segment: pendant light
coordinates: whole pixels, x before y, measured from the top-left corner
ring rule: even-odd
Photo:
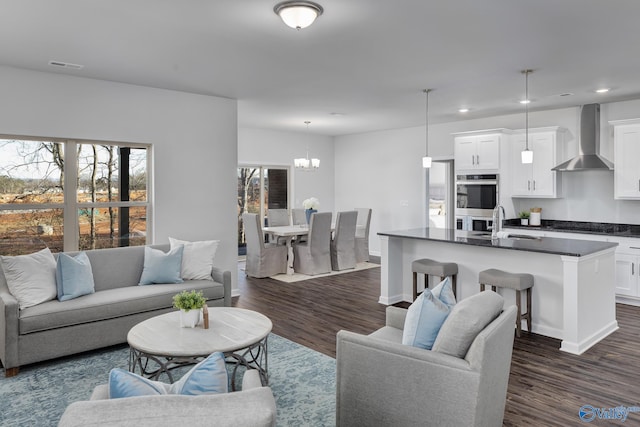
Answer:
[[[307,171],[312,171],[319,168],[320,163],[319,159],[315,158],[309,159],[309,153],[308,144],[307,142],[306,157],[304,158],[294,158],[294,164],[295,168],[300,170]],[[312,122],[306,120],[305,122],[307,129],[307,134],[308,132],[309,124]]]
[[[309,1],[285,1],[280,3],[279,3],[274,7],[274,11],[283,21],[286,25],[297,30],[305,28],[311,25],[315,20],[319,16],[323,13],[323,8],[319,4]]]
[[[529,126],[528,113],[528,106],[530,102],[528,90],[528,75],[534,70],[526,69],[521,72],[525,75],[525,98],[523,102],[525,106],[525,150],[521,152],[521,162],[524,164],[529,164],[533,163],[533,151],[529,150],[528,143]]]
[[[422,159],[423,168],[431,168],[432,158],[428,154],[428,146],[429,130],[428,115],[429,105],[428,101],[429,97],[429,93],[433,89],[424,89],[423,92],[425,93],[426,103],[426,112],[425,114],[426,118],[426,122],[425,129],[426,127],[425,150],[425,155]]]

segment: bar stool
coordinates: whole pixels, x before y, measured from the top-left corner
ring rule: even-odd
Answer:
[[[485,291],[485,285],[491,285],[493,291],[496,291],[496,287],[515,289],[516,295],[517,315],[516,322],[516,329],[517,337],[521,337],[521,320],[527,320],[527,329],[530,334],[531,330],[531,289],[534,285],[534,276],[526,273],[511,273],[496,269],[489,269],[479,272],[480,291]],[[521,307],[521,291],[526,291],[526,298],[527,312],[523,314]]]
[[[452,279],[452,289],[455,297],[456,295],[456,281],[458,270],[458,265],[454,263],[439,262],[429,259],[419,259],[412,262],[411,266],[413,274],[413,301],[417,298],[418,294],[417,289],[417,273],[424,274],[425,279],[425,289],[428,289],[429,277],[430,275],[439,276],[441,280],[450,275]]]

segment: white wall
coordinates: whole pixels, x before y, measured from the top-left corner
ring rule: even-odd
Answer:
[[[425,130],[424,126],[335,137],[336,174],[336,209],[340,210],[355,206],[369,207],[373,208],[370,241],[370,251],[379,255],[380,247],[376,232],[419,227],[423,227],[423,170],[419,161],[424,154]],[[512,218],[515,212],[534,206],[543,207],[542,218],[548,219],[640,224],[640,201],[619,201],[613,199],[613,172],[593,171],[563,173],[563,198],[551,200],[541,199],[511,199],[507,189],[509,185],[509,175],[507,167],[501,175],[502,193],[501,203],[507,208],[507,216]],[[499,128],[518,129],[524,128],[524,113],[486,118],[431,125],[429,131],[429,154],[435,158],[451,158],[453,154],[453,132]],[[560,126],[568,129],[565,151],[565,160],[576,155],[579,130],[579,107],[532,112],[529,116],[529,127]],[[640,100],[602,104],[601,113],[601,154],[613,161],[613,131],[607,121],[634,118],[640,118]]]
[[[238,165],[261,165],[290,167],[292,180],[291,185],[292,190],[290,208],[302,208],[302,201],[310,197],[316,197],[320,202],[320,211],[334,211],[334,146],[332,137],[315,135],[305,132],[298,133],[249,128],[238,128]],[[293,166],[293,159],[306,156],[307,145],[309,149],[309,158],[320,158],[320,168],[312,172],[297,171]]]
[[[150,239],[155,243],[167,243],[169,236],[187,240],[221,239],[215,261],[216,266],[232,272],[234,289],[237,281],[236,167],[237,161],[237,105],[235,100],[81,78],[59,74],[37,72],[0,66],[0,134],[146,143],[153,144],[154,168],[154,235]]]

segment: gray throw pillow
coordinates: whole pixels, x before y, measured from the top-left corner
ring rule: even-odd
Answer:
[[[503,308],[504,302],[503,298],[495,292],[487,290],[464,299],[456,304],[442,326],[437,336],[431,351],[443,353],[460,358],[464,358],[473,341],[480,331],[481,331],[499,315]]]

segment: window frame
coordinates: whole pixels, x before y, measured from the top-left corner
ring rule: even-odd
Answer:
[[[65,166],[64,176],[63,203],[21,204],[14,203],[0,204],[0,211],[23,210],[38,210],[61,209],[63,213],[63,248],[64,252],[78,251],[80,242],[80,230],[79,213],[80,209],[98,208],[146,207],[145,231],[145,244],[150,244],[154,235],[153,220],[153,158],[153,145],[149,144],[98,140],[61,138],[35,137],[31,136],[0,134],[0,140],[36,141],[62,143],[64,147],[63,161]],[[106,145],[118,147],[128,147],[134,149],[146,149],[146,201],[82,202],[78,202],[78,164],[77,149],[80,144],[91,145]]]

